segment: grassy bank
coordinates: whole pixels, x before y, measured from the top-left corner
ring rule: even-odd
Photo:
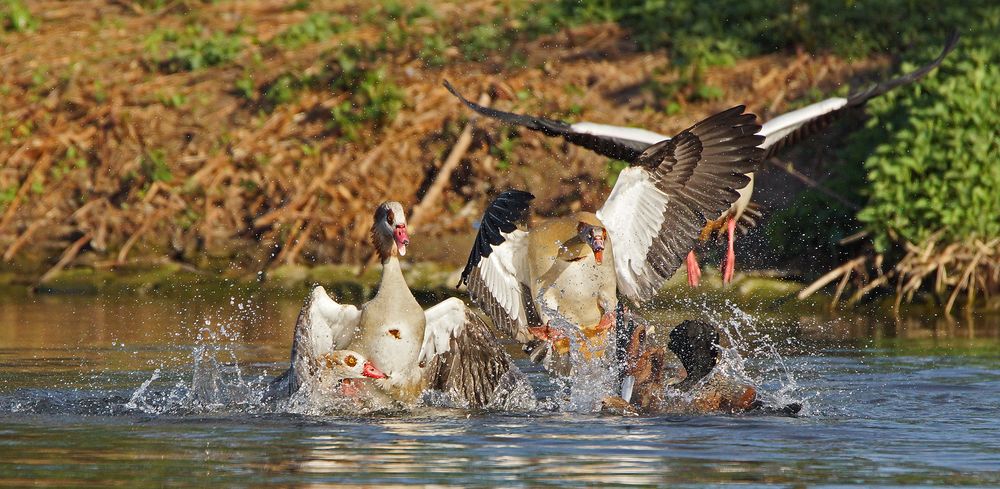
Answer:
[[[4,68],[0,75],[0,223],[0,272],[49,285],[64,273],[96,274],[166,262],[188,273],[251,281],[297,267],[354,266],[368,261],[367,233],[372,205],[390,198],[413,210],[412,229],[428,245],[424,260],[452,264],[464,259],[472,226],[491,195],[515,185],[537,194],[536,212],[545,217],[598,206],[622,165],[538,135],[476,121],[440,86],[447,78],[466,93],[503,109],[650,128],[670,134],[722,108],[743,103],[764,119],[899,70],[896,55],[919,61],[953,28],[984,39],[995,8],[988,2],[833,1],[665,2],[660,0],[535,2],[524,0],[467,4],[439,1],[104,1],[0,1],[0,38]],[[866,228],[873,243],[887,246],[885,223],[899,218],[869,211],[863,219],[814,192],[794,201],[802,187],[766,183],[775,173],[760,177],[767,216],[796,202],[755,240],[770,245],[740,247],[741,261],[811,279],[859,251],[838,241]],[[920,141],[888,139],[913,112],[889,114],[892,106],[914,107],[894,97],[875,107],[877,118],[843,150],[835,137],[806,143],[791,159],[797,168],[863,206],[889,210],[895,204],[870,176],[898,160],[899,151]],[[960,81],[971,55],[963,54],[947,74]],[[472,138],[467,149],[455,150],[465,130]],[[936,92],[962,91],[938,81]],[[900,97],[907,100],[923,93],[918,86]],[[891,149],[873,149],[881,141]]]

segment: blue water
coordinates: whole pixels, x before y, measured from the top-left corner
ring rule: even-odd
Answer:
[[[297,303],[257,305],[243,313],[228,305],[152,301],[138,305],[103,299],[76,298],[0,303],[0,485],[146,485],[301,486],[305,485],[604,486],[709,486],[729,482],[778,487],[827,486],[1000,486],[1000,332],[995,321],[972,323],[913,320],[889,325],[868,319],[863,328],[843,327],[843,319],[786,318],[760,324],[758,338],[796,330],[799,341],[775,341],[785,366],[775,370],[772,357],[749,357],[749,368],[766,394],[805,403],[801,416],[731,415],[628,417],[560,411],[555,402],[524,412],[476,412],[439,408],[371,416],[343,414],[314,416],[279,413],[246,404],[240,388],[251,388],[283,368]],[[541,398],[557,399],[561,393],[544,374],[522,363]],[[194,396],[194,374],[210,366],[218,388],[209,398]]]

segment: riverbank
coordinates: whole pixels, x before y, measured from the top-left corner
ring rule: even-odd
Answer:
[[[172,262],[101,269],[79,267],[63,270],[39,285],[37,276],[0,269],[0,300],[15,301],[33,296],[89,296],[112,297],[130,296],[181,299],[192,297],[213,298],[266,296],[277,299],[302,299],[313,285],[323,285],[339,302],[362,303],[376,293],[380,272],[378,266],[339,265],[331,264],[314,266],[284,265],[265,272],[252,272],[233,270],[215,273]],[[724,310],[733,307],[768,315],[794,313],[812,315],[850,314],[865,313],[888,317],[893,315],[894,296],[888,294],[876,297],[850,308],[830,309],[832,294],[820,292],[802,300],[796,297],[808,284],[784,277],[774,271],[754,271],[738,274],[732,284],[724,287],[716,270],[707,270],[699,289],[690,289],[682,272],[667,282],[653,303],[656,308],[677,304],[693,304],[708,310]],[[428,261],[404,264],[404,275],[420,303],[431,304],[451,296],[468,299],[464,289],[456,289],[461,268],[454,265]],[[934,302],[905,305],[901,313],[939,315]],[[971,312],[989,314],[1000,310],[1000,301],[996,298]]]

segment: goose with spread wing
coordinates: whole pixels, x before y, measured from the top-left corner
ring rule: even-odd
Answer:
[[[761,161],[776,155],[782,150],[818,133],[835,121],[862,109],[868,101],[897,87],[915,82],[940,65],[943,60],[957,45],[959,36],[956,31],[949,36],[940,55],[928,64],[909,73],[856,92],[845,98],[833,97],[774,118],[764,123],[760,132],[765,139],[761,145],[766,151]],[[668,137],[649,130],[583,122],[573,124],[545,118],[506,112],[481,106],[466,99],[445,81],[448,90],[470,108],[480,114],[511,124],[519,125],[552,136],[560,136],[570,143],[586,148],[607,157],[632,162],[648,149],[665,141]],[[726,283],[732,280],[735,268],[734,238],[737,224],[749,209],[753,187],[753,172],[749,171],[743,185],[737,188],[741,196],[721,213],[712,217],[701,234],[706,238],[715,231],[724,230],[728,236],[727,253],[723,268],[723,278]],[[696,285],[701,274],[694,252],[690,251],[686,258],[689,284]]]
[[[358,352],[376,365],[383,376],[368,376],[375,389],[369,389],[376,397],[409,405],[415,403],[424,391],[429,389],[441,391],[470,407],[485,407],[502,394],[497,388],[515,373],[513,363],[486,323],[458,298],[450,298],[426,310],[419,305],[406,283],[401,269],[399,257],[405,255],[409,238],[403,207],[398,202],[386,202],[376,208],[370,239],[382,263],[382,275],[376,295],[360,307],[337,304],[321,286],[316,286],[300,312],[296,325],[289,370],[284,376],[289,379],[289,393],[293,393],[317,371],[317,366],[335,350],[350,349]]]
[[[498,326],[522,342],[555,341],[551,321],[558,317],[583,330],[589,336],[600,336],[611,327],[620,295],[637,304],[650,299],[676,270],[697,239],[704,224],[730,206],[738,197],[737,189],[746,185],[746,174],[763,154],[755,116],[738,106],[709,117],[675,136],[627,158],[632,165],[622,171],[604,205],[595,213],[579,212],[564,218],[547,220],[531,226],[528,232],[517,228],[517,222],[525,220],[532,194],[514,189],[500,194],[486,210],[460,282],[467,284],[470,296]]]

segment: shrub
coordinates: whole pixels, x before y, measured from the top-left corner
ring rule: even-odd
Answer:
[[[182,71],[192,71],[229,62],[238,56],[244,48],[241,32],[237,31],[232,33],[214,32],[199,26],[190,26],[183,30],[157,30],[146,39],[146,50],[150,55],[150,60],[162,71],[170,73]]]
[[[370,123],[378,127],[394,119],[404,103],[403,91],[393,81],[384,67],[374,64],[379,53],[360,45],[349,45],[341,48],[325,63],[323,68],[311,73],[283,73],[261,88],[260,107],[268,112],[278,105],[293,102],[304,90],[328,90],[334,93],[347,94],[344,99],[330,110],[329,128],[349,139],[357,139],[362,125]]]
[[[937,232],[944,241],[957,242],[973,238],[1000,237],[1000,166],[997,162],[1000,146],[997,130],[1000,126],[1000,46],[996,43],[1000,30],[1000,6],[982,10],[982,20],[936,73],[917,84],[899,89],[872,101],[869,111],[872,115],[864,134],[851,140],[863,142],[881,141],[864,163],[869,183],[867,205],[857,216],[873,234],[877,251],[885,251],[893,241],[921,243]],[[915,67],[904,65],[904,71]]]
[[[971,0],[960,2],[937,0],[915,1],[909,0],[645,0],[560,0],[558,7],[570,23],[593,21],[615,21],[630,31],[634,39],[642,49],[668,48],[677,65],[706,60],[710,64],[724,63],[733,59],[800,46],[812,51],[831,50],[846,56],[863,56],[875,51],[913,44],[925,44],[931,39],[939,39],[956,26],[969,25],[977,19],[978,11],[995,3],[990,0]]]
[[[38,27],[38,21],[30,12],[20,0],[0,0],[0,31],[26,32],[32,31]]]
[[[350,24],[339,18],[334,18],[325,13],[315,13],[299,24],[292,25],[276,36],[271,42],[280,47],[287,49],[298,48],[307,44],[324,40],[335,34],[345,32],[350,28]]]

